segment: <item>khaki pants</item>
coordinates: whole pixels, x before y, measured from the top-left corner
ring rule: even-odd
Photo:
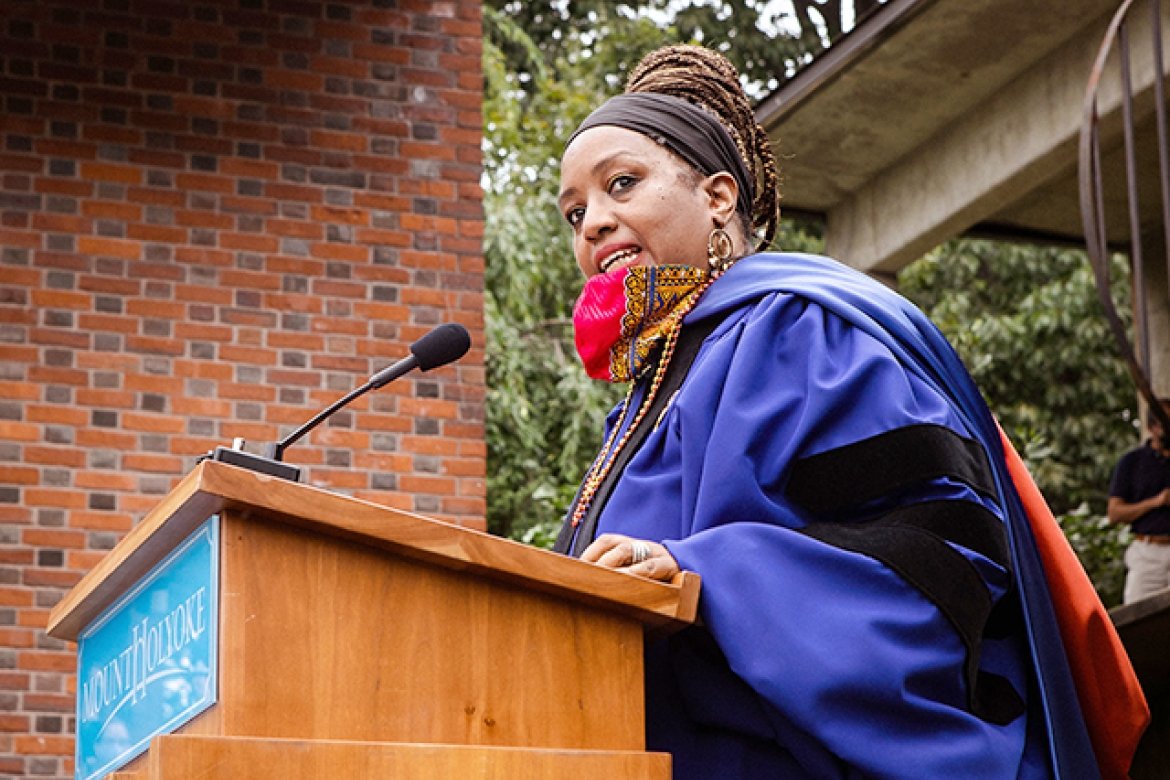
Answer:
[[[1126,604],[1145,598],[1170,586],[1170,544],[1158,544],[1134,539],[1125,552],[1125,563],[1128,570],[1124,589],[1123,600]]]

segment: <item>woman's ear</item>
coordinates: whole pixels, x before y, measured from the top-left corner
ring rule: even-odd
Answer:
[[[712,212],[712,217],[721,225],[729,224],[734,217],[738,198],[738,185],[735,179],[729,172],[718,172],[707,177],[702,184],[704,191],[708,197],[708,202]]]

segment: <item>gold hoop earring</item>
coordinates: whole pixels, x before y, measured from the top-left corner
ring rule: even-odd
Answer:
[[[712,276],[717,276],[723,272],[730,266],[734,249],[734,244],[729,234],[721,227],[716,225],[709,234],[707,251],[708,263]]]

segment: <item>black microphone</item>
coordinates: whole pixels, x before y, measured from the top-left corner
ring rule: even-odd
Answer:
[[[277,443],[269,446],[268,457],[280,462],[284,450],[342,407],[370,390],[380,388],[416,368],[425,371],[445,365],[461,358],[470,349],[470,335],[464,326],[454,323],[447,323],[438,326],[410,345],[411,355],[376,373],[363,385],[343,397]]]
[[[376,373],[369,378],[367,390],[379,388],[417,367],[424,372],[460,359],[470,348],[470,337],[468,331],[461,324],[447,323],[437,327],[412,344],[410,348],[411,355]]]
[[[454,323],[447,323],[438,326],[410,345],[411,355],[372,375],[367,382],[334,403],[280,441],[269,445],[265,456],[256,455],[242,451],[242,442],[231,448],[221,446],[199,460],[207,457],[294,481],[300,480],[300,468],[280,461],[285,450],[338,410],[370,390],[380,388],[416,368],[424,372],[454,362],[466,354],[470,347],[470,335],[464,326]]]

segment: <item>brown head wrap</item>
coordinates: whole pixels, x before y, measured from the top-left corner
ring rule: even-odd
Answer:
[[[731,173],[738,185],[737,210],[747,217],[750,224],[754,199],[754,181],[727,130],[709,113],[681,98],[650,92],[633,92],[613,97],[589,115],[573,133],[565,147],[585,130],[602,125],[616,126],[632,130],[664,145],[703,174],[708,176],[720,172]]]

